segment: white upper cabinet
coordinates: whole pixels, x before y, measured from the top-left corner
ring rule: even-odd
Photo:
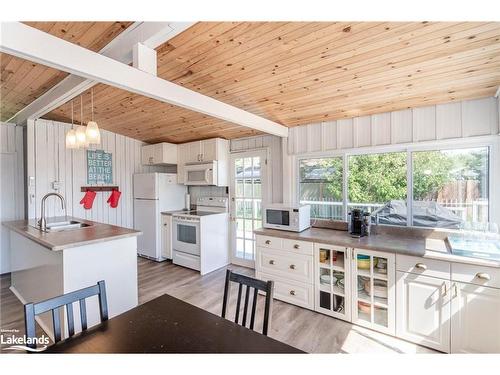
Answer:
[[[201,156],[200,158],[202,162],[208,161],[219,160],[221,155],[220,156],[218,152],[219,148],[219,143],[228,142],[224,140],[215,138],[216,139],[210,139],[199,142],[201,143]],[[221,146],[220,148],[222,149],[225,147]],[[224,154],[224,159],[227,158]]]
[[[178,154],[177,145],[164,142],[162,143],[143,146],[141,152],[141,159],[143,165],[155,165],[174,164],[178,164]]]

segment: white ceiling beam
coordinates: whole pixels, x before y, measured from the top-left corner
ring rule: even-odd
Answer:
[[[282,137],[288,137],[288,128],[282,125],[212,98],[142,71],[117,61],[18,22],[2,23],[0,43],[0,51],[9,54],[45,65],[60,70],[144,96],[218,118],[239,125]]]
[[[152,49],[156,48],[194,24],[194,22],[135,22],[99,51],[99,53],[103,55],[126,64],[130,64],[133,60],[133,46],[139,42]],[[97,82],[84,78],[78,76],[70,75],[57,84],[41,96],[25,107],[7,121],[19,124],[24,122],[29,118],[38,118],[48,113],[97,84]]]
[[[133,67],[156,76],[157,74],[157,53],[155,49],[150,48],[145,45],[141,43],[136,43],[133,47]]]

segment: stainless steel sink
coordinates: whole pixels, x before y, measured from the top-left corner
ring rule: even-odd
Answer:
[[[69,220],[67,221],[63,221],[57,222],[47,223],[46,227],[46,231],[49,232],[59,231],[70,230],[79,229],[91,226],[91,224],[89,224],[82,222],[74,220]]]

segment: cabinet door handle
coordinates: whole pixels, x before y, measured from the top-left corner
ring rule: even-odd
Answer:
[[[295,296],[296,294],[297,293],[293,290],[290,290],[289,294],[290,292],[290,295]]]
[[[297,244],[295,244],[294,247],[294,249],[298,249],[301,247]]]
[[[477,273],[475,277],[479,279],[489,281],[491,279],[490,275],[486,273],[480,272],[481,273]]]
[[[454,294],[452,298],[454,298],[458,296],[458,289],[456,283],[454,283],[453,286]]]
[[[269,263],[270,265],[274,265],[275,263],[275,261],[274,260],[270,260]]]
[[[447,287],[446,283],[443,283],[444,287],[444,290],[443,297],[447,295],[448,293]]]
[[[270,240],[266,240],[265,243],[266,244],[268,245],[272,243],[271,242]]]
[[[416,268],[423,270],[426,270],[427,268],[428,267],[424,264],[422,263],[418,263],[415,265],[415,269]]]
[[[292,263],[289,267],[290,269],[295,270],[296,268],[297,267],[293,264]]]

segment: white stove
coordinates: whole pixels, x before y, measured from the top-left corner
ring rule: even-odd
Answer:
[[[175,213],[172,215],[173,221],[173,263],[197,270],[204,274],[226,265],[228,261],[228,242],[229,222],[228,205],[229,201],[227,197],[199,197],[196,203],[196,210]]]

